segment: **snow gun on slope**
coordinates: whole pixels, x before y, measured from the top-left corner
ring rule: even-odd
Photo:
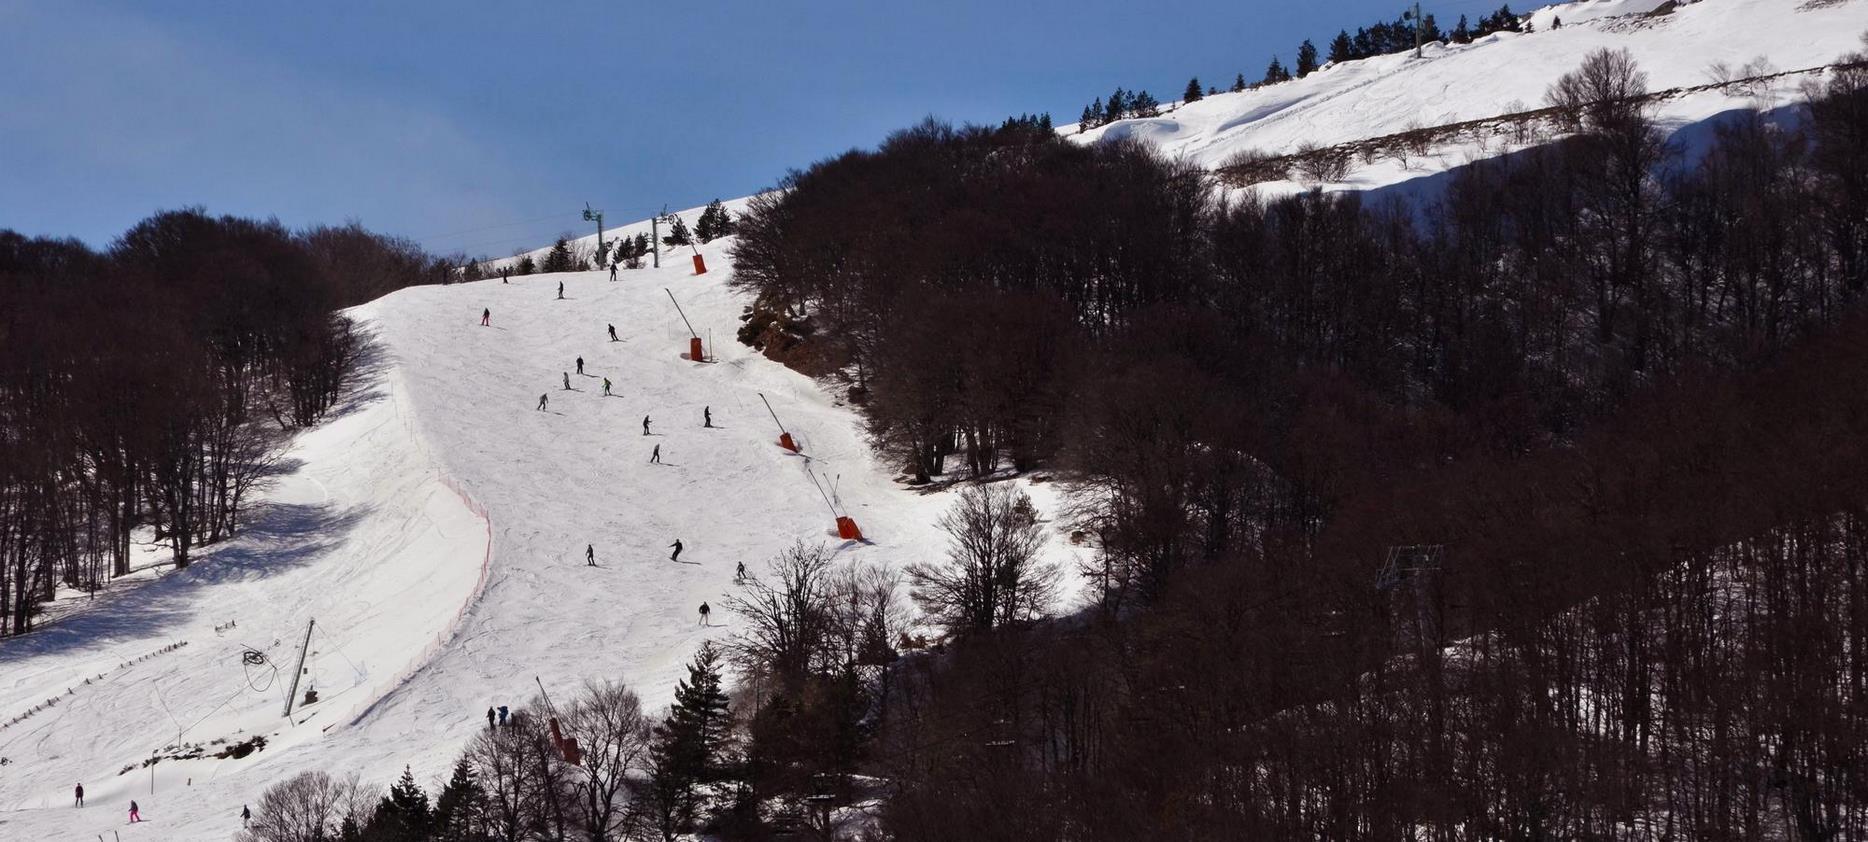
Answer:
[[[767,408],[769,413],[774,420],[781,432],[778,443],[782,447],[792,452],[801,454],[801,450],[790,433],[786,430],[763,393],[757,393]]]
[[[670,290],[664,288],[665,292],[669,297],[681,319],[690,331],[689,360],[696,362],[705,362],[703,342],[694,329],[691,323],[686,319],[685,314]]]
[[[852,540],[861,541],[865,540],[863,535],[853,518],[839,512],[837,508],[812,471],[807,466],[806,473],[820,493],[831,512],[835,521],[839,538],[846,540]]]

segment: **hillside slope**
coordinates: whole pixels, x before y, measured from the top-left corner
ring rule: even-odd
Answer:
[[[731,633],[733,617],[718,609],[709,628],[697,623],[700,602],[721,606],[740,561],[753,572],[795,540],[830,543],[840,560],[898,565],[939,552],[945,541],[934,524],[951,495],[910,491],[871,456],[858,418],[813,383],[730,340],[743,302],[726,285],[726,240],[699,249],[715,270],[697,278],[686,255],[611,281],[596,271],[406,289],[352,311],[375,334],[379,357],[352,409],[297,442],[286,475],[249,533],[182,572],[121,594],[40,634],[0,645],[0,710],[8,719],[53,696],[61,702],[0,732],[0,755],[9,759],[0,794],[0,838],[56,838],[122,829],[124,839],[223,839],[267,784],[308,768],[351,770],[385,784],[407,763],[424,782],[441,777],[491,705],[521,706],[537,689],[534,678],[567,697],[586,679],[624,678],[655,708],[666,704],[682,666],[701,641]],[[181,734],[185,744],[266,736],[269,745],[244,760],[193,759],[159,763],[154,777],[134,766]],[[282,719],[283,686],[309,618],[316,618],[309,675],[322,699]],[[865,531],[868,542],[839,541],[825,500],[804,473],[809,468]],[[688,333],[664,289],[671,290],[710,346],[707,363],[687,360]],[[759,393],[767,395],[809,459],[782,450]],[[151,823],[124,829],[124,807],[135,797]],[[71,810],[69,791],[83,780],[93,807]],[[242,665],[244,645],[264,652],[268,665]],[[128,667],[119,664],[185,641],[185,645]],[[675,539],[685,544],[679,563],[668,560]],[[594,545],[597,567],[585,565],[584,546]],[[711,408],[714,429],[702,428],[702,408]],[[664,463],[646,464],[657,443]]]
[[[1803,0],[1703,0],[1654,17],[1647,14],[1663,0],[1594,0],[1546,7],[1528,16],[1535,22],[1531,33],[1496,33],[1464,45],[1428,44],[1419,59],[1406,52],[1329,65],[1302,79],[1241,92],[1211,95],[1155,118],[1123,120],[1077,134],[1074,125],[1060,130],[1080,143],[1133,136],[1209,169],[1244,151],[1283,156],[1305,144],[1323,146],[1542,107],[1547,87],[1596,49],[1628,49],[1655,91],[1708,84],[1715,62],[1735,69],[1761,58],[1776,72],[1823,66],[1860,47],[1868,26],[1868,4],[1860,0],[1814,3]],[[1732,109],[1775,106],[1795,99],[1802,77],[1788,76],[1761,87],[1697,93],[1661,102],[1654,116],[1669,134]],[[1502,137],[1491,143],[1450,145],[1404,163],[1390,159],[1356,165],[1348,178],[1325,189],[1369,189],[1393,184],[1512,150]],[[1260,185],[1270,195],[1310,187],[1291,180]],[[1560,16],[1563,27],[1549,27]]]

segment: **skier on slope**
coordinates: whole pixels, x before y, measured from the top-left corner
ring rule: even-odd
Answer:
[[[705,625],[709,625],[710,607],[705,601],[699,607],[700,624]]]
[[[710,407],[704,407],[703,410],[703,428],[712,428]]]
[[[617,335],[616,330],[613,324],[608,324],[607,326],[609,338],[613,342],[620,341]]]
[[[575,359],[576,371],[580,376],[584,374],[584,359],[580,356]]]
[[[481,323],[481,326],[490,326],[490,308],[483,308],[483,315]]]
[[[75,787],[75,806],[80,808],[84,806],[84,789],[81,783],[78,783]]]
[[[603,392],[605,396],[611,396],[611,389],[612,385],[610,380],[606,377],[603,380]]]
[[[746,576],[746,570],[743,561],[737,564],[735,580],[737,582],[745,581]]]
[[[502,268],[501,272],[502,284],[505,284],[509,283],[509,278],[510,270],[506,268]]]
[[[661,464],[660,445],[659,443],[654,446],[649,462],[651,464]]]
[[[645,416],[642,422],[642,435],[646,436],[650,435],[650,417],[645,415]]]
[[[486,716],[488,723],[489,729],[495,728],[496,722],[496,712],[493,707],[489,707],[486,712]]]
[[[136,823],[141,821],[139,806],[136,801],[131,800],[129,807],[129,819],[130,823]]]
[[[561,280],[558,284],[558,292],[557,296],[558,300],[564,300],[564,285]]]
[[[548,401],[548,394],[541,394],[537,407],[537,411],[544,411],[547,409]]]
[[[609,280],[612,282],[616,281],[617,277],[617,265],[613,260],[609,266]]]
[[[562,378],[562,386],[564,390],[570,390],[571,388],[568,377],[568,372],[561,372]]]
[[[498,714],[499,724],[503,726],[508,724],[509,714],[508,706],[502,705],[498,707]]]
[[[246,805],[243,804],[243,808],[241,814],[243,828],[248,826],[250,822],[251,816],[250,808]]]
[[[673,552],[670,558],[672,562],[677,560],[683,549],[683,544],[678,538],[671,545]]]
[[[596,566],[594,560],[594,546],[590,544],[587,544],[586,550],[587,566]]]

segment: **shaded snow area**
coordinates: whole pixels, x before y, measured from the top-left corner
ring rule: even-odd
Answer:
[[[384,786],[408,763],[423,782],[439,780],[492,705],[519,706],[535,692],[534,676],[567,698],[585,679],[624,678],[656,709],[667,704],[683,664],[703,640],[731,634],[734,618],[722,605],[740,561],[753,573],[796,539],[832,544],[840,563],[899,565],[940,554],[946,542],[935,524],[955,495],[911,491],[870,454],[858,417],[817,384],[731,341],[744,300],[727,288],[726,240],[700,248],[712,272],[695,277],[688,249],[654,269],[548,275],[404,290],[352,311],[375,334],[376,356],[362,390],[336,418],[297,439],[279,483],[242,537],[206,552],[190,569],[110,592],[39,633],[0,643],[0,723],[57,700],[0,732],[0,839],[107,838],[224,840],[267,785],[309,768],[355,773]],[[321,698],[284,719],[284,688],[310,618],[317,620],[305,677]],[[865,532],[868,542],[842,541],[807,468]],[[688,333],[664,289],[672,291],[708,345],[709,363],[686,360]],[[153,776],[141,761],[178,740],[210,756],[158,763]],[[780,449],[763,391],[810,459]],[[267,746],[241,760],[210,755],[257,734]],[[1041,509],[1055,508],[1054,485],[1032,487]],[[89,807],[72,808],[72,785],[83,781]],[[131,797],[149,822],[125,825]],[[697,606],[713,603],[712,627],[698,624]],[[265,656],[259,665],[242,662],[248,647]],[[668,560],[675,539],[685,544],[679,563]],[[585,564],[585,544],[594,545],[597,567]],[[663,464],[647,464],[658,443]]]
[[[404,290],[351,311],[374,340],[359,390],[329,421],[297,438],[275,483],[238,538],[205,550],[188,570],[163,573],[153,554],[96,600],[64,599],[41,632],[0,642],[0,839],[226,840],[266,786],[303,770],[327,769],[387,785],[406,763],[425,784],[439,779],[494,705],[520,706],[543,684],[568,698],[585,679],[623,678],[655,709],[667,704],[682,665],[702,641],[731,634],[735,619],[722,605],[740,561],[753,572],[797,539],[830,543],[840,563],[898,566],[941,554],[946,542],[935,524],[954,496],[907,489],[870,450],[859,418],[828,389],[764,359],[732,339],[746,298],[728,289],[727,240],[698,248],[711,272],[695,276],[689,249],[665,251],[661,268],[545,275]],[[1648,18],[1658,0],[1597,0],[1536,11],[1536,31],[1331,66],[1298,81],[1204,99],[1155,119],[1129,120],[1073,136],[1083,142],[1132,135],[1209,168],[1246,149],[1275,154],[1540,107],[1547,86],[1597,47],[1630,49],[1655,90],[1708,83],[1713,62],[1736,68],[1760,58],[1779,72],[1826,64],[1857,47],[1868,22],[1868,0],[1705,0]],[[1787,76],[1760,90],[1699,92],[1660,103],[1656,116],[1675,133],[1732,109],[1789,104],[1801,79]],[[1335,190],[1397,186],[1509,148],[1471,144],[1357,167]],[[284,717],[285,688],[311,619],[315,619],[304,676],[319,698]],[[1054,529],[1050,558],[1068,568],[1081,551],[1063,542],[1055,484],[1029,488]],[[765,394],[809,458],[783,450],[759,394]],[[870,540],[845,542],[835,536],[830,507],[847,510]],[[707,362],[688,360],[689,333],[664,289],[670,290],[705,343]],[[214,756],[258,736],[266,745],[240,758]],[[126,826],[128,799],[136,798],[148,823]],[[71,807],[72,785],[86,786],[88,807]],[[699,624],[700,602],[713,603],[713,626]],[[610,233],[630,237],[649,226],[635,222]],[[1261,187],[1273,194],[1300,188],[1282,181]]]
[[[1426,45],[1419,60],[1408,52],[1328,65],[1304,78],[1243,92],[1214,94],[1155,118],[1124,120],[1081,133],[1068,126],[1060,130],[1083,143],[1129,136],[1144,139],[1165,153],[1213,169],[1243,151],[1288,155],[1306,143],[1324,146],[1543,107],[1546,90],[1562,74],[1576,68],[1587,54],[1599,48],[1628,49],[1647,76],[1650,91],[1709,84],[1715,62],[1737,69],[1761,57],[1777,73],[1830,64],[1843,54],[1860,48],[1868,23],[1868,0],[1846,0],[1825,4],[1796,0],[1701,0],[1658,16],[1648,16],[1663,0],[1595,0],[1545,7],[1532,14],[1533,33],[1495,33],[1465,45]],[[1688,96],[1659,103],[1654,117],[1669,133],[1732,109],[1780,105],[1795,98],[1803,77],[1791,76],[1758,88]],[[1496,143],[1439,148],[1404,165],[1389,159],[1355,166],[1347,179],[1324,188],[1338,190],[1383,187],[1511,150]],[[1258,186],[1269,196],[1293,192],[1308,186],[1285,180]],[[1442,29],[1450,29],[1457,15],[1437,15]],[[1548,26],[1561,16],[1562,28]]]

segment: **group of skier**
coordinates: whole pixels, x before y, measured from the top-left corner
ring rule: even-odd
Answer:
[[[508,710],[506,706],[487,709],[488,727],[494,728],[507,722]],[[670,561],[678,562],[685,545],[678,538],[670,546]],[[704,601],[698,608],[700,625],[709,625],[711,607]],[[702,428],[714,429],[710,406],[704,406],[702,412]],[[660,442],[652,446],[649,464],[662,464]],[[586,544],[585,556],[587,566],[596,567],[594,544]],[[641,422],[642,436],[652,436],[652,416],[645,415]],[[549,403],[549,393],[541,393],[536,407],[536,411],[547,411]],[[615,324],[605,324],[609,342],[620,342]],[[613,384],[607,376],[601,379],[604,396],[613,396]],[[576,374],[585,375],[584,359],[580,356],[574,360]],[[735,582],[746,579],[745,565],[742,561],[737,567]],[[561,381],[563,390],[571,390],[569,372],[563,372]],[[490,326],[490,308],[483,309],[481,326]],[[564,284],[560,280],[557,291],[557,299],[564,300]],[[615,281],[615,266],[611,266],[611,280]],[[507,282],[506,272],[502,272],[502,284]]]
[[[141,815],[139,804],[133,798],[128,804],[128,821],[133,824],[144,821]],[[80,781],[74,787],[75,808],[81,808],[85,807],[85,788]],[[248,806],[243,805],[241,813],[243,827],[250,821],[251,813]],[[703,604],[703,615],[707,609]]]

